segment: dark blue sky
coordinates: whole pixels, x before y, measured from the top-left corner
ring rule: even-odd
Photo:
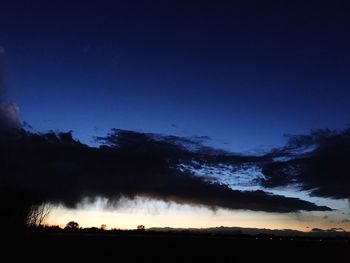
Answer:
[[[238,151],[282,144],[284,133],[304,133],[313,128],[343,128],[348,126],[350,113],[350,25],[350,6],[339,1],[329,1],[327,6],[317,2],[270,1],[225,1],[14,1],[6,0],[1,2],[0,17],[0,50],[7,66],[7,98],[20,106],[22,119],[41,131],[50,129],[73,130],[75,136],[88,143],[91,136],[105,134],[111,127],[184,135],[207,135],[213,138],[216,145]]]

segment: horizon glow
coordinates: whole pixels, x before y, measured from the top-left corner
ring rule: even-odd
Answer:
[[[123,199],[114,204],[109,204],[107,199],[103,198],[98,198],[93,202],[82,201],[75,209],[65,207],[61,205],[54,206],[45,223],[49,225],[58,225],[63,228],[70,221],[77,221],[81,227],[99,227],[103,224],[106,224],[108,229],[116,228],[121,229],[136,229],[137,225],[144,224],[146,228],[157,227],[188,228],[204,228],[224,226],[229,227],[257,228],[278,229],[290,229],[302,231],[309,231],[313,228],[327,229],[334,228],[342,228],[347,231],[350,231],[350,222],[342,223],[339,219],[339,211],[327,212],[305,212],[305,211],[294,213],[273,213],[242,210],[231,210],[219,208],[215,211],[203,206],[194,206],[141,198],[137,198],[133,200],[127,199]],[[346,211],[349,218],[350,210],[345,208],[341,211]]]

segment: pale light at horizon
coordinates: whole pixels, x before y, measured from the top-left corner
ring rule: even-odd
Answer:
[[[63,206],[55,206],[47,219],[46,223],[50,225],[57,225],[64,227],[66,223],[72,220],[78,222],[81,227],[99,227],[103,224],[106,224],[108,228],[135,229],[138,225],[143,224],[146,228],[157,227],[190,228],[203,228],[224,226],[229,227],[264,228],[275,229],[292,229],[304,231],[309,231],[313,228],[329,229],[330,228],[342,228],[348,231],[350,230],[350,224],[341,222],[336,220],[339,216],[336,211],[331,213],[315,212],[285,213],[287,214],[248,211],[246,210],[236,210],[218,209],[214,211],[204,207],[179,204],[171,202],[158,201],[140,198],[134,200],[124,199],[117,203],[114,207],[108,206],[107,199],[98,198],[92,203],[83,202],[75,209],[70,209]]]

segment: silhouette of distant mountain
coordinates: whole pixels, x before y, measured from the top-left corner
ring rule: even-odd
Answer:
[[[219,226],[221,227],[201,228],[177,228],[165,227],[159,228],[157,227],[149,228],[148,231],[167,232],[182,232],[180,231],[189,232],[207,233],[218,234],[234,234],[253,235],[257,235],[261,234],[264,235],[287,236],[304,237],[308,236],[313,237],[334,237],[339,236],[350,237],[350,233],[340,228],[323,229],[315,228],[308,232],[301,231],[289,229],[276,229],[254,228],[233,227],[229,227]]]

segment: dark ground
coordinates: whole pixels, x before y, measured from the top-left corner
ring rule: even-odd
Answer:
[[[203,262],[209,261],[214,262],[237,262],[243,260],[263,260],[283,262],[290,260],[310,260],[314,261],[320,259],[335,262],[349,262],[350,250],[350,240],[346,238],[302,238],[266,236],[220,235],[189,233],[164,233],[131,231],[111,233],[107,231],[87,232],[52,232],[26,233],[19,236],[3,237],[2,248],[2,255],[9,254],[12,258],[11,262],[21,259],[24,255],[26,260],[33,259],[37,262],[56,260],[60,261],[73,260],[80,262],[87,260],[102,262],[108,259],[113,262],[150,261],[165,262],[174,261],[179,262],[188,261],[192,262],[196,261]]]

